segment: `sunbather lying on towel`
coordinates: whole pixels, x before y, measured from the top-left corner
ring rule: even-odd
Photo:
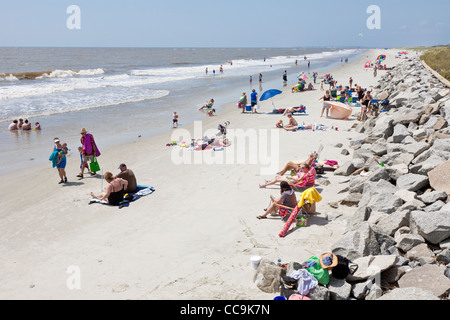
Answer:
[[[287,115],[289,113],[294,113],[296,112],[301,113],[305,113],[306,115],[306,107],[302,105],[301,106],[297,106],[290,109],[289,108],[285,109],[284,114],[283,112],[283,116]]]
[[[297,187],[312,186],[314,185],[316,174],[314,167],[311,167],[305,163],[300,164],[300,171],[297,175],[297,177],[287,177],[280,175],[275,177],[275,179],[268,181],[264,184],[258,186],[261,188],[265,188],[270,185],[271,185],[285,181],[289,183],[289,185]]]
[[[311,167],[314,161],[318,156],[319,155],[315,152],[312,152],[307,160],[303,163],[295,163],[291,161],[289,161],[281,171],[277,173],[278,175],[282,176],[289,170],[290,170],[297,173],[301,170],[301,166],[304,164],[305,164],[309,167]]]
[[[293,209],[297,206],[297,201],[295,193],[291,188],[291,186],[286,182],[284,181],[280,183],[280,189],[281,197],[277,199],[271,195],[271,203],[267,209],[265,209],[265,213],[257,217],[259,219],[266,219],[269,214],[273,214],[274,215],[278,213],[279,216],[283,217],[291,213]],[[286,207],[293,208],[289,209],[279,206],[281,205]]]

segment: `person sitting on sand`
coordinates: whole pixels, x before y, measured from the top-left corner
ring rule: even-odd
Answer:
[[[295,163],[291,161],[289,161],[281,171],[276,174],[282,176],[288,171],[289,170],[291,170],[293,172],[297,173],[301,170],[302,164],[306,164],[307,166],[311,167],[318,156],[317,152],[312,152],[309,157],[305,162],[301,163]]]
[[[278,213],[279,216],[284,217],[287,215],[290,215],[297,204],[296,196],[294,191],[291,187],[287,182],[284,181],[280,183],[280,189],[281,197],[277,199],[271,195],[270,198],[272,203],[270,205],[266,210],[265,208],[265,213],[256,217],[259,219],[266,219],[269,214],[274,215]],[[289,209],[279,206],[281,205],[286,207],[293,208]]]
[[[283,120],[279,120],[276,124],[276,127],[279,128],[283,128],[284,124],[283,126]]]
[[[199,110],[202,110],[206,108],[207,109],[211,109],[213,107],[214,103],[214,99],[212,99],[207,103],[205,103],[201,108],[200,106]]]
[[[18,124],[18,120],[13,120],[13,123],[10,124],[8,128],[9,131],[15,131],[19,129]]]
[[[104,178],[109,184],[105,187],[105,191],[97,195],[91,192],[91,196],[96,199],[103,201],[107,201],[111,205],[115,205],[115,206],[119,205],[122,200],[123,202],[125,192],[127,189],[128,183],[129,182],[121,178],[115,178],[111,172],[105,172]]]
[[[308,88],[305,90],[314,90],[314,87],[312,83],[309,83]]]
[[[313,185],[316,174],[314,167],[310,167],[307,163],[302,163],[300,166],[300,171],[297,175],[297,177],[287,177],[280,175],[276,176],[274,180],[268,181],[264,184],[258,186],[261,188],[266,188],[267,186],[275,184],[284,181],[288,182],[292,186],[302,187],[304,186]]]
[[[289,122],[288,124],[284,126],[284,129],[288,131],[296,131],[298,127],[298,123],[290,113],[286,116],[289,118]]]
[[[121,178],[127,181],[128,182],[127,191],[131,193],[132,193],[136,192],[137,188],[137,181],[134,172],[130,169],[127,168],[126,164],[122,163],[121,165],[120,163],[119,169],[121,172],[115,177],[120,178]]]

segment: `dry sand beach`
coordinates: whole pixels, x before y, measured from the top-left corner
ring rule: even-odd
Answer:
[[[329,214],[352,214],[354,209],[348,207],[346,213],[332,208],[326,204],[338,200],[337,191],[343,187],[339,182],[345,179],[328,172],[324,175],[332,184],[316,186],[324,199],[317,206],[318,215],[310,219],[310,227],[297,229],[284,238],[278,236],[284,223],[279,218],[260,220],[256,219],[268,205],[270,195],[279,196],[279,185],[261,189],[257,185],[275,176],[287,161],[304,159],[323,144],[320,160],[335,160],[341,163],[350,157],[341,154],[342,149],[334,147],[339,143],[348,148],[348,138],[355,134],[350,129],[356,122],[356,107],[350,120],[344,121],[321,117],[322,103],[318,101],[324,92],[319,90],[291,94],[291,83],[273,101],[277,107],[307,106],[307,115],[296,116],[297,122],[309,124],[317,123],[339,128],[336,130],[287,132],[279,129],[279,148],[275,154],[267,151],[278,168],[263,176],[261,163],[229,164],[174,164],[172,149],[166,146],[175,130],[150,138],[108,149],[103,149],[99,162],[105,171],[118,172],[117,166],[124,161],[135,173],[139,184],[153,186],[157,192],[140,199],[124,209],[96,204],[88,205],[91,191],[100,192],[101,177],[91,177],[78,181],[74,178],[80,164],[76,151],[69,160],[67,169],[70,183],[62,187],[54,183],[57,174],[50,164],[4,175],[0,191],[2,202],[0,233],[2,263],[0,267],[0,298],[9,299],[273,299],[274,294],[264,293],[256,287],[253,281],[254,270],[250,267],[250,257],[256,255],[275,261],[302,261],[314,255],[330,252],[330,248],[343,234],[345,226],[344,222],[327,220]],[[241,114],[235,102],[230,102],[217,116],[204,118],[202,129],[216,129],[219,123],[231,121],[230,130],[239,129],[247,130],[274,129],[277,121],[286,117],[270,114],[272,105],[270,100],[261,103],[260,114]],[[329,71],[340,84],[347,85],[350,77],[365,89],[375,85],[387,71],[379,71],[377,77],[363,68],[365,61],[374,59],[381,54],[386,54],[388,67],[392,67],[401,61],[394,58],[396,50],[373,50],[366,51],[357,61],[351,61]],[[69,288],[75,271],[79,271],[80,288]],[[194,124],[182,128],[194,133]],[[95,128],[86,128],[91,132],[95,133]]]

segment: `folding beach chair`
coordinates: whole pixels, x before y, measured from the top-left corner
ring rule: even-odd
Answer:
[[[297,205],[292,212],[282,229],[279,235],[280,237],[284,238],[287,234],[293,222],[297,219],[303,223],[301,225],[297,222],[297,226],[302,226],[304,227],[308,225],[306,221],[310,214],[316,214],[316,202],[321,202],[322,198],[318,191],[313,187],[302,193],[301,198]],[[292,208],[281,206],[279,207],[286,207],[284,208],[292,209]]]

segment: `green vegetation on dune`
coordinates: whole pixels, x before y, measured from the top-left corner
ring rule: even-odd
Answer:
[[[431,48],[421,55],[421,59],[429,66],[445,78],[450,81],[450,46],[445,46],[441,47]]]

